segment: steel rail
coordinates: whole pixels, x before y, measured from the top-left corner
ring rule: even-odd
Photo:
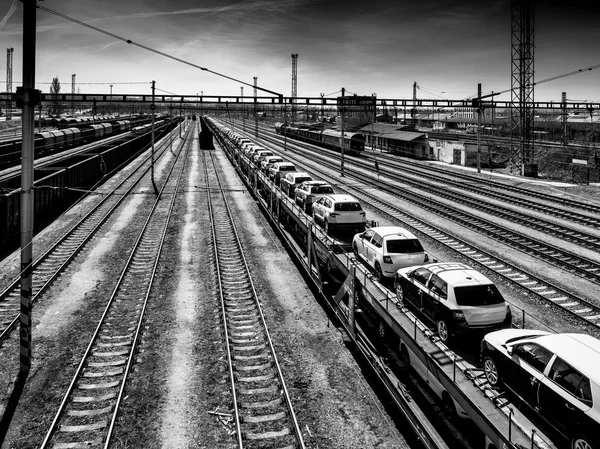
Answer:
[[[40,256],[33,262],[33,287],[32,304],[35,304],[50,285],[64,270],[71,261],[125,200],[137,185],[151,169],[150,165],[144,165],[152,159],[149,153],[138,165],[134,171],[103,195],[96,205],[81,218]],[[13,299],[18,309],[17,299],[20,295],[20,279],[18,276],[0,292],[0,303],[7,303]],[[6,339],[19,323],[20,318],[18,312],[13,319],[8,322],[0,333],[0,344]],[[168,142],[164,142],[155,150],[159,153],[154,157],[159,157],[168,150]],[[127,187],[124,192],[117,193],[123,186]],[[69,250],[66,254],[64,250],[65,245]],[[102,208],[109,208],[103,211]]]
[[[127,291],[121,292],[127,281],[127,277],[136,275],[136,257],[139,264],[139,256],[147,261],[149,265],[138,269],[147,278],[138,283],[136,279],[136,289],[142,284],[145,288],[142,305],[137,312],[133,311],[133,316],[127,316],[137,320],[134,333],[130,340],[116,345],[130,347],[125,361],[121,360],[117,367],[126,364],[122,372],[101,373],[91,378],[122,376],[120,380],[107,385],[105,389],[114,388],[118,385],[119,390],[115,401],[102,408],[100,415],[112,412],[109,422],[99,420],[99,425],[85,425],[65,426],[64,431],[89,433],[109,427],[106,434],[97,436],[94,440],[78,442],[80,446],[101,444],[105,449],[109,447],[123,396],[126,383],[133,361],[140,335],[143,320],[170,219],[172,215],[177,194],[184,173],[185,164],[191,143],[191,125],[186,135],[185,154],[181,157],[182,150],[177,155],[166,176],[168,181],[164,183],[150,210],[123,269],[94,332],[71,381],[55,416],[39,449],[46,449],[52,441],[52,447],[57,448],[73,447],[73,443],[53,442],[57,432],[63,429],[58,427],[61,420],[65,415],[69,405],[74,403],[73,394],[82,377],[84,370],[90,370],[90,363],[94,350],[104,345],[97,345],[101,331],[107,327],[107,319],[121,296],[127,296]],[[165,201],[163,195],[170,182],[174,180],[175,184],[174,189],[165,211],[159,209]],[[129,308],[120,312],[118,319],[127,327],[130,323],[123,323],[123,315],[135,307],[129,304]],[[110,401],[112,397],[96,397],[98,402]],[[171,176],[177,166],[180,161],[176,179]],[[96,410],[89,411],[88,416],[97,417]],[[121,338],[123,337],[103,334],[104,338]],[[79,417],[84,416],[75,409],[73,415]],[[123,304],[127,299],[121,297]],[[152,253],[150,259],[147,253]]]
[[[400,221],[415,230],[443,245],[457,252],[514,284],[545,303],[550,304],[564,311],[568,314],[600,330],[600,306],[550,282],[532,274],[503,259],[482,250],[451,233],[429,223],[396,207],[391,206],[381,200],[375,195],[364,192],[362,189],[346,185],[343,190],[352,190],[355,197],[366,199],[368,203],[376,202],[382,205],[377,208],[382,212]],[[359,175],[354,171],[347,168],[345,173],[372,186],[381,188],[381,182],[374,182],[369,175]],[[318,163],[334,170],[340,169],[338,164],[322,159]],[[319,169],[314,169],[324,180],[332,177]],[[296,156],[298,162],[307,163],[303,156]],[[290,159],[294,159],[289,151],[284,155]],[[386,193],[395,194],[396,190],[392,188]],[[385,212],[385,207],[391,212]],[[278,147],[277,152],[282,153]]]
[[[224,193],[223,186],[218,173],[215,168],[215,175],[226,213],[228,222],[233,236],[245,275],[244,277],[247,281],[262,325],[261,328],[265,335],[269,350],[276,372],[279,383],[293,427],[298,447],[305,448],[301,430],[297,420],[291,400],[268,328],[258,297],[239,236],[227,198]],[[226,343],[231,386],[238,446],[241,449],[245,446],[242,437],[242,431],[240,413],[237,402],[235,371],[230,343],[230,336],[228,330],[227,313],[225,303],[225,290],[221,278],[222,271],[219,260],[220,250],[217,243],[217,235],[215,211],[209,192],[209,208],[211,220],[211,227],[213,234],[213,241],[218,281]],[[206,179],[208,184],[208,172],[205,164]],[[210,157],[214,165],[213,154],[209,152]]]

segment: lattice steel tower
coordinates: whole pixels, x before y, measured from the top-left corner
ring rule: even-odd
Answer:
[[[14,48],[7,48],[7,60],[6,87],[6,91],[9,95],[12,91],[12,84],[13,62],[13,54]],[[6,112],[5,110],[6,119],[8,120],[12,118],[12,114],[10,96],[6,100]]]
[[[297,116],[296,111],[297,86],[297,63],[298,53],[293,53],[295,54],[291,54],[292,60],[292,90],[291,94],[292,98],[291,113],[292,117],[292,121],[295,121]]]
[[[511,140],[511,163],[518,166],[522,175],[534,175],[534,151],[533,140],[534,112],[533,108],[534,96],[534,11],[533,0],[511,0]]]

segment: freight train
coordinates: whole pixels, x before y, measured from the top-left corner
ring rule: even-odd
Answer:
[[[61,150],[78,146],[115,135],[128,131],[139,124],[147,122],[147,118],[133,118],[129,120],[112,120],[94,124],[90,118],[66,119],[48,119],[46,124],[60,129],[43,131],[34,134],[35,159]],[[22,139],[18,138],[0,142],[0,170],[20,164]]]
[[[275,131],[280,134],[285,135],[292,138],[321,146],[335,150],[340,152],[340,143],[341,131],[329,129],[314,129],[290,126],[283,123],[275,123]],[[350,132],[344,132],[344,154],[360,155],[364,151],[366,138],[363,134]]]

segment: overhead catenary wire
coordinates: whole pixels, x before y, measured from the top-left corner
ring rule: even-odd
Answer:
[[[115,34],[79,20],[53,10],[45,7],[37,3],[36,7],[41,10],[55,15],[64,19],[80,25],[119,40],[165,57],[221,77],[237,82],[280,97],[280,98],[284,96],[282,94],[248,83],[218,72],[209,69],[193,63],[160,51]]]

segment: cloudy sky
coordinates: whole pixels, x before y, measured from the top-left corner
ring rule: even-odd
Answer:
[[[511,74],[510,0],[384,0],[367,1],[343,0],[44,0],[40,5],[152,49],[249,83],[257,76],[259,85],[287,96],[291,95],[291,53],[298,53],[298,96],[330,95],[345,87],[347,91],[361,95],[376,93],[379,98],[412,98],[412,85],[415,80],[419,86],[418,97],[460,99],[473,95],[481,82],[484,92],[510,90]],[[109,93],[111,83],[114,93],[149,93],[151,80],[156,80],[157,89],[177,94],[206,94],[239,95],[240,83],[217,76],[132,45],[38,9],[36,87],[47,93],[53,77],[59,77],[63,92],[71,92],[71,75],[76,74],[77,88],[83,93]],[[539,1],[535,8],[535,80],[540,81],[557,75],[600,64],[600,17],[592,1]],[[17,0],[0,0],[0,38],[2,54],[0,58],[0,90],[5,90],[6,61],[4,48],[14,47],[13,90],[22,82],[22,3]],[[536,86],[535,100],[559,100],[563,91],[573,100],[600,101],[600,69]],[[251,96],[251,88],[246,86],[243,94]],[[510,94],[498,98],[509,101]]]

